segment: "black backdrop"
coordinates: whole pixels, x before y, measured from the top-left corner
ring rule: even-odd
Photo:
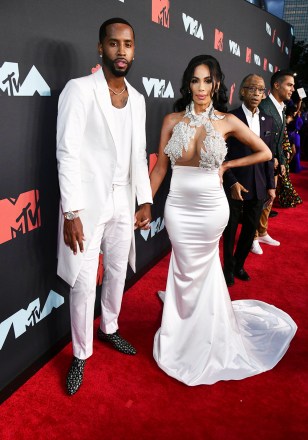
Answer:
[[[171,110],[173,101],[177,97],[182,74],[190,57],[206,52],[217,57],[226,75],[226,84],[231,91],[230,108],[238,104],[237,97],[239,82],[244,75],[253,72],[263,75],[268,86],[272,71],[289,66],[291,35],[289,25],[243,0],[176,0],[86,0],[53,0],[0,0],[0,116],[1,120],[0,141],[1,148],[0,177],[0,390],[9,387],[25,371],[60,341],[69,334],[69,320],[67,288],[56,276],[56,242],[59,198],[55,156],[55,147],[57,104],[59,93],[69,79],[89,74],[99,60],[97,53],[98,30],[101,23],[112,16],[124,17],[134,25],[136,36],[136,52],[134,65],[127,79],[147,98],[147,138],[150,163],[155,161],[161,123],[164,115]],[[156,197],[151,232],[143,235],[136,231],[137,249],[137,266],[139,274],[168,248],[169,244],[163,221],[163,207],[168,187],[167,181]],[[133,279],[129,270],[127,279]]]

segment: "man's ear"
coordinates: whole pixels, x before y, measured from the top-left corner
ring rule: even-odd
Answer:
[[[103,52],[102,44],[99,42],[97,46],[99,55],[102,56]]]

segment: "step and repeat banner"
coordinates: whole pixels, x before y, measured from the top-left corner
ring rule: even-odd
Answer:
[[[0,4],[0,143],[1,147],[0,178],[0,390],[12,385],[16,379],[69,333],[68,288],[56,275],[56,253],[59,195],[55,154],[57,106],[59,94],[69,79],[90,74],[100,59],[97,53],[98,31],[102,21],[115,16],[125,18],[134,26],[136,37],[136,51],[134,64],[128,76],[130,83],[145,96],[147,105],[147,147],[150,170],[155,164],[162,119],[172,108],[174,100],[178,97],[182,74],[189,60],[195,55],[207,53],[217,57],[226,76],[230,108],[238,104],[238,89],[241,79],[250,72],[264,76],[267,86],[272,73],[278,69],[289,67],[291,32],[289,25],[243,0],[169,0],[53,0],[2,0]],[[136,231],[137,253],[137,267],[139,274],[170,247],[164,224],[163,210],[168,188],[168,178],[156,197],[150,231]],[[101,256],[97,284],[102,282],[102,260]],[[128,280],[132,279],[133,273],[128,271]]]

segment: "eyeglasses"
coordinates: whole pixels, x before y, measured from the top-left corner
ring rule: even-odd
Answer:
[[[263,94],[264,93],[266,89],[264,88],[260,88],[253,86],[245,86],[242,88],[247,89],[248,89],[249,93],[256,93],[258,91],[259,94]]]

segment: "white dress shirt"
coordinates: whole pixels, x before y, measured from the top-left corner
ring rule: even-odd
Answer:
[[[280,116],[282,121],[283,121],[283,111],[285,107],[285,104],[283,102],[281,103],[278,102],[274,96],[273,96],[270,92],[269,97],[275,106]]]
[[[253,113],[246,107],[244,103],[242,104],[242,108],[245,114],[248,124],[249,128],[258,136],[260,137],[260,124],[259,115],[260,111],[257,107],[255,113]]]

